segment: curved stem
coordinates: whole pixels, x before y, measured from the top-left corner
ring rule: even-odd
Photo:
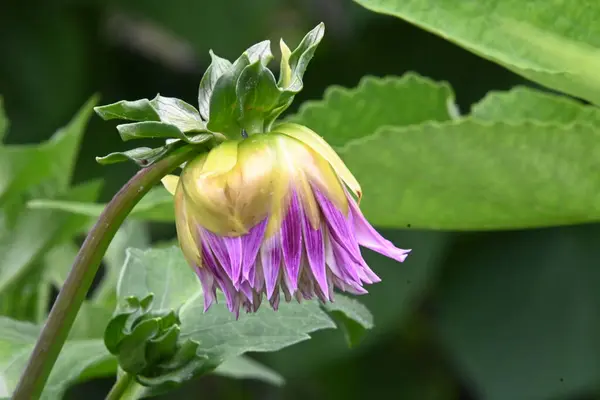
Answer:
[[[79,251],[66,280],[53,306],[13,395],[12,400],[34,400],[39,398],[46,382],[64,344],[78,312],[93,281],[107,248],[119,227],[136,204],[163,176],[172,171],[194,155],[193,147],[185,146],[158,162],[140,171],[125,184],[106,207],[89,233]]]
[[[122,398],[129,388],[131,384],[135,382],[134,380],[134,376],[128,373],[124,372],[120,377],[118,377],[115,383],[111,389],[105,400],[118,400]]]

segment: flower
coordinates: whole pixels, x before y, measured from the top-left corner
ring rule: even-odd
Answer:
[[[179,178],[171,175],[162,180],[166,188],[174,195],[178,238],[185,257],[196,272],[203,286],[205,312],[216,299],[216,288],[224,292],[229,310],[238,315],[241,306],[248,311],[257,311],[265,294],[273,308],[277,309],[282,293],[286,301],[317,298],[324,302],[333,300],[335,287],[354,294],[368,293],[362,285],[381,281],[368,266],[361,255],[359,244],[400,262],[404,261],[410,251],[397,248],[377,232],[363,216],[353,196],[360,200],[361,193],[359,184],[332,148],[316,133],[300,125],[283,123],[267,134],[258,134],[242,139],[223,142],[208,153],[199,156],[186,164]]]

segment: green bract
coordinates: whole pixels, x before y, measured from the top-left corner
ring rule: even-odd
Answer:
[[[122,141],[145,138],[165,138],[167,143],[156,148],[140,147],[122,152],[116,152],[97,158],[98,163],[107,164],[131,160],[142,166],[148,166],[161,159],[182,144],[201,145],[214,138],[218,139],[239,137],[244,132],[248,134],[260,133],[269,131],[277,117],[289,107],[294,97],[303,87],[302,77],[324,33],[324,25],[321,23],[306,35],[293,53],[282,40],[280,44],[282,56],[279,79],[266,67],[273,57],[268,40],[252,45],[233,63],[210,52],[211,63],[201,80],[198,93],[198,109],[182,100],[158,95],[152,100],[144,99],[132,101],[122,101],[95,108],[96,113],[105,120],[122,119],[135,122],[117,125]]]

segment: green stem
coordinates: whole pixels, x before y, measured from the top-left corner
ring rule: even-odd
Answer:
[[[93,281],[107,248],[121,224],[140,199],[164,176],[192,157],[194,153],[192,146],[185,146],[158,162],[140,171],[125,184],[106,207],[96,223],[89,232],[73,264],[70,272],[54,304],[13,395],[12,400],[34,400],[39,398],[52,369],[66,340],[78,312]]]
[[[128,373],[123,372],[121,376],[117,379],[115,383],[111,389],[105,400],[117,400],[121,399],[126,392],[133,383],[135,383],[134,376]]]

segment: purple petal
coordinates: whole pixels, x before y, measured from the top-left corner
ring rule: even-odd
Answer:
[[[279,233],[275,233],[269,238],[264,241],[260,249],[261,261],[265,282],[267,298],[271,299],[278,283],[280,265],[282,257],[279,245],[280,241],[280,237]]]
[[[368,292],[363,287],[358,284],[351,282],[345,282],[335,277],[333,279],[335,285],[343,291],[353,294],[358,295],[367,294]]]
[[[280,293],[278,289],[269,300],[272,307],[277,312],[280,301]]]
[[[292,293],[296,292],[302,251],[302,225],[303,213],[297,195],[292,189],[289,207],[286,215],[282,223],[281,230],[281,244],[283,252],[283,259],[289,281],[288,289]]]
[[[351,257],[357,262],[361,262],[362,258],[359,248],[354,235],[344,215],[318,188],[314,187],[313,190],[318,203],[327,224],[331,237],[339,244],[344,247]]]
[[[212,304],[212,303],[216,301],[216,289],[214,281],[214,275],[209,271],[207,267],[196,267],[195,269],[200,281],[203,288],[204,306],[204,313],[208,310]]]
[[[255,265],[260,245],[263,239],[267,224],[267,219],[264,219],[263,221],[251,228],[247,235],[241,236],[243,252],[242,263],[242,275],[244,279],[250,282],[253,282],[255,278]]]
[[[345,247],[341,246],[334,238],[330,238],[330,242],[333,252],[333,257],[338,270],[342,273],[340,278],[347,282],[354,282],[360,285],[361,281],[358,271],[362,264],[357,263]],[[361,257],[361,261],[363,261]]]
[[[395,260],[402,262],[404,261],[411,250],[406,250],[395,247],[391,242],[381,236],[369,223],[362,214],[357,205],[352,198],[348,198],[350,206],[350,211],[354,225],[355,236],[359,244],[370,249]]]
[[[324,246],[323,233],[321,229],[314,229],[311,224],[308,218],[305,215],[302,219],[302,229],[304,234],[306,254],[311,271],[322,293],[323,297],[328,297],[329,292],[327,282],[326,271],[325,250]]]
[[[206,240],[214,253],[217,259],[231,280],[235,288],[239,288],[240,277],[241,273],[242,253],[242,242],[240,237],[231,237],[219,236],[205,229],[202,229],[202,238]]]
[[[237,293],[227,276],[223,276],[222,270],[209,247],[205,237],[202,237],[201,243],[202,249],[203,265],[213,273],[215,281],[216,281],[224,294],[226,298],[226,302],[229,310],[232,312],[235,301],[235,297],[237,297]]]

